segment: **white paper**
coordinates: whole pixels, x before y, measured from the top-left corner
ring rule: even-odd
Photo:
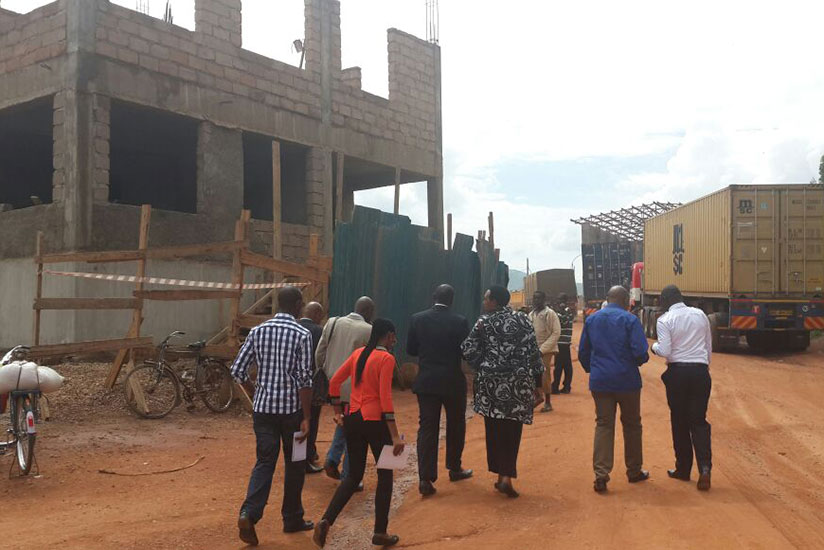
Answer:
[[[398,457],[393,454],[394,445],[385,445],[379,457],[377,464],[377,469],[386,469],[395,470],[404,468],[407,464],[411,451],[411,446],[406,444],[403,451]]]
[[[301,432],[295,432],[293,438],[292,462],[297,462],[301,461],[306,460],[307,456],[307,448],[308,438],[304,439],[301,443],[297,439],[303,435]]]

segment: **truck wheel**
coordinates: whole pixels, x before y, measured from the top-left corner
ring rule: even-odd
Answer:
[[[757,353],[761,353],[769,351],[774,347],[773,344],[775,340],[770,332],[760,331],[747,331],[745,336],[749,348]]]
[[[786,333],[786,348],[791,351],[805,351],[810,345],[810,331],[791,331]]]
[[[707,316],[710,324],[711,331],[712,347],[713,351],[721,352],[724,348],[722,344],[722,340],[720,336],[719,323],[719,314],[713,313]]]

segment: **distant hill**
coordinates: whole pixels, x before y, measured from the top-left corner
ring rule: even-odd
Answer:
[[[513,269],[509,269],[509,279],[508,290],[511,291],[519,290],[523,290],[524,287],[523,280],[527,273]]]

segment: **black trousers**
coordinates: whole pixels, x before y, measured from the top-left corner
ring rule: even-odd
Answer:
[[[488,468],[490,472],[508,477],[517,478],[517,460],[523,427],[522,422],[506,419],[497,419],[484,417],[485,425]]]
[[[275,467],[282,445],[285,465],[285,481],[282,508],[283,526],[290,527],[300,524],[303,520],[304,512],[301,499],[305,476],[305,461],[291,462],[294,433],[300,430],[301,412],[288,415],[267,414],[254,412],[253,422],[256,439],[256,452],[257,460],[251,474],[246,498],[240,510],[247,510],[251,521],[256,522],[261,519],[270,494]]]
[[[322,407],[319,405],[313,405],[311,410],[310,427],[309,436],[307,442],[307,459],[313,463],[318,454],[316,444],[318,435],[320,418]]]
[[[565,390],[570,390],[572,381],[573,372],[573,368],[571,356],[570,345],[559,344],[558,348],[559,350],[555,356],[554,377],[552,387],[552,391],[558,391],[561,380],[561,376],[563,373],[563,386]]]
[[[446,412],[446,467],[452,471],[460,471],[462,467],[462,454],[465,442],[466,426],[466,392],[461,392],[448,397],[433,395],[418,394],[419,412],[419,427],[417,441],[419,480],[436,482],[438,475],[438,449],[441,413],[442,406]]]
[[[712,465],[711,440],[711,427],[706,418],[707,407],[711,391],[711,379],[707,365],[699,364],[684,364],[674,363],[669,365],[662,378],[666,388],[667,401],[671,411],[671,419],[673,443],[676,459],[676,468],[679,472],[690,473],[693,465],[693,453],[698,464],[699,472],[711,469]]]
[[[384,446],[393,444],[387,424],[383,421],[365,421],[359,411],[344,418],[344,423],[349,461],[349,475],[341,481],[323,517],[332,525],[352,496],[363,478],[366,465],[367,453],[370,448],[376,463]],[[375,496],[375,533],[386,533],[393,487],[393,470],[377,469],[378,480]]]

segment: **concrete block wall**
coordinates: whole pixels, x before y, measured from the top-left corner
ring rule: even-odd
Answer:
[[[357,89],[361,89],[362,85],[362,71],[361,67],[349,67],[351,68],[344,69],[341,74],[341,82],[347,85],[352,86]]]
[[[230,43],[239,48],[242,44],[242,33],[241,0],[195,0],[195,13],[196,31],[200,34]]]
[[[63,54],[66,50],[66,17],[65,0],[61,0],[42,7],[26,14],[15,14],[6,10],[0,11],[0,74],[13,72],[22,68],[34,65]]]
[[[92,184],[93,202],[100,204],[105,204],[109,202],[110,146],[110,121],[111,103],[110,98],[99,94],[94,94],[92,101],[92,124],[91,133],[92,149],[91,153],[92,159],[93,180]]]
[[[399,119],[406,143],[411,145],[422,141],[434,147],[437,138],[436,131],[439,85],[435,76],[440,72],[438,47],[397,29],[389,29],[388,34],[389,64],[389,100],[405,107],[403,114]]]

